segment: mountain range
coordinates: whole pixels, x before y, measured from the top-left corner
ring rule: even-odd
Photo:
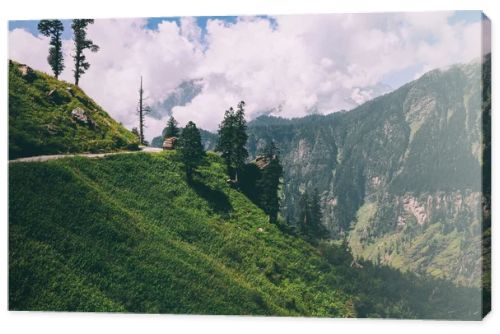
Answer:
[[[280,151],[284,167],[283,189],[281,212],[290,225],[296,224],[300,196],[307,189],[315,188],[320,192],[324,223],[334,239],[346,239],[355,256],[376,263],[448,279],[465,286],[481,286],[481,258],[482,232],[489,229],[489,183],[481,181],[490,174],[489,146],[490,98],[490,85],[489,81],[491,57],[487,55],[483,61],[478,60],[432,71],[390,93],[378,97],[352,110],[292,119],[269,116],[262,116],[248,123],[250,160],[255,158],[268,141],[274,141]],[[216,134],[204,132],[205,149],[214,149],[217,138]]]

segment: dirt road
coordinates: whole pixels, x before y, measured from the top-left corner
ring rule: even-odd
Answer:
[[[161,148],[149,147],[143,147],[137,151],[126,151],[103,153],[85,153],[69,154],[49,155],[45,155],[29,157],[20,158],[12,160],[9,160],[9,163],[18,162],[40,162],[65,158],[72,157],[82,157],[95,158],[99,158],[111,155],[120,154],[128,154],[140,152],[153,153],[157,152],[161,152],[162,150]]]

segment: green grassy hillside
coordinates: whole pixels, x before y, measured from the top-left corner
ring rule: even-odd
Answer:
[[[9,60],[9,159],[18,157],[75,152],[101,152],[137,148],[138,142],[136,137],[113,119],[78,87],[69,83],[58,80],[48,75],[15,62]]]
[[[346,317],[356,316],[367,317],[479,318],[479,290],[454,287],[449,283],[424,279],[411,274],[402,274],[386,267],[377,268],[367,263],[352,266],[352,257],[340,246],[325,244],[315,247],[269,223],[265,214],[241,193],[227,185],[222,161],[215,154],[208,154],[208,163],[201,168],[191,184],[187,184],[176,151],[153,154],[138,153],[109,156],[103,159],[71,158],[38,163],[10,163],[9,171],[9,309],[14,310],[110,311],[211,314],[292,315]]]

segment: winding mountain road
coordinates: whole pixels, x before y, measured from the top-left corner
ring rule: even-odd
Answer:
[[[143,147],[137,151],[122,151],[118,152],[98,153],[83,153],[69,154],[47,155],[43,155],[30,157],[26,157],[10,160],[9,159],[9,163],[22,162],[40,162],[65,158],[75,157],[99,158],[111,155],[122,154],[128,154],[140,152],[152,153],[161,152],[162,150],[161,148],[149,147]]]

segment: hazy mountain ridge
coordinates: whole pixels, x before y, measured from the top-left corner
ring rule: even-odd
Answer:
[[[172,114],[172,109],[177,106],[184,106],[189,103],[202,91],[203,87],[202,80],[198,79],[194,79],[190,80],[184,81],[178,86],[160,103],[155,104],[151,110],[150,116],[156,119],[161,119]]]
[[[349,112],[336,113],[324,116],[315,115],[301,119],[285,120],[269,117],[249,123],[249,149],[252,157],[270,139],[276,141],[282,153],[285,167],[285,182],[283,211],[290,222],[294,222],[299,194],[307,188],[316,187],[321,192],[325,224],[331,229],[333,237],[342,237],[343,233],[349,233],[349,241],[355,255],[381,263],[447,278],[466,285],[479,285],[481,263],[480,250],[483,199],[481,194],[482,148],[481,73],[490,69],[488,56],[483,67],[478,61],[452,67],[446,70],[434,70],[390,93],[372,100]]]

